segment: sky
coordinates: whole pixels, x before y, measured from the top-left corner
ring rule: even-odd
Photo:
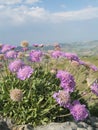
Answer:
[[[19,45],[21,41],[25,40],[29,42],[30,44],[35,43],[44,43],[44,44],[57,42],[60,43],[80,41],[83,41],[98,40],[98,0],[0,0],[0,43],[8,44],[12,44]]]

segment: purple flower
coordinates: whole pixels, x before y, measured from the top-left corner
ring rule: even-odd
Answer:
[[[13,46],[6,44],[2,46],[1,52],[4,53],[7,51],[11,50],[12,48],[13,50]]]
[[[57,50],[58,51],[53,51],[51,54],[52,57],[54,58],[58,58],[62,56],[62,52]]]
[[[34,47],[38,47],[40,45],[36,44],[33,44]]]
[[[90,69],[92,69],[94,71],[98,71],[98,67],[97,67],[94,65],[90,65]]]
[[[39,47],[44,47],[44,45],[43,44],[39,44]]]
[[[98,96],[98,83],[94,82],[90,87],[93,93],[97,96]]]
[[[59,106],[67,107],[67,105],[68,105],[70,101],[70,96],[68,92],[67,94],[67,92],[63,90],[58,90],[60,91],[53,94],[53,98],[57,100],[55,101],[59,102],[57,103],[61,105]]]
[[[19,58],[18,60],[15,60],[8,65],[10,66],[8,66],[11,72],[16,72],[21,68],[24,66],[23,60],[22,62]]]
[[[70,112],[76,121],[83,120],[87,118],[88,116],[88,110],[87,110],[85,105],[81,105],[79,101],[77,100],[75,100],[69,108]]]
[[[79,58],[76,54],[72,53],[64,53],[63,56],[67,58],[67,59],[73,61],[71,60],[79,61]]]
[[[65,71],[59,70],[56,76],[56,77],[60,79],[61,83],[62,84],[60,84],[63,89],[64,87],[64,91],[65,90],[68,92],[73,92],[75,88],[75,83],[74,78],[70,73]]]
[[[30,49],[27,47],[23,47],[22,49],[24,52]]]
[[[43,54],[40,50],[34,50],[30,52],[30,60],[33,62],[40,62],[41,58]]]
[[[17,56],[17,52],[13,51],[15,50],[11,50],[7,52],[6,51],[5,57],[8,58],[16,58]]]
[[[85,67],[86,63],[87,62],[80,60],[79,60],[79,64],[82,65],[84,65]]]
[[[28,78],[32,75],[33,71],[33,69],[29,66],[24,66],[22,69],[21,67],[17,73],[17,77],[22,80],[24,80]]]

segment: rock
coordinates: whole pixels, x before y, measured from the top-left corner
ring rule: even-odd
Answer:
[[[79,128],[78,126],[77,130],[88,130],[85,128]]]
[[[14,122],[9,118],[4,118],[4,120],[7,124],[10,129],[14,126]]]
[[[31,128],[31,125],[17,125],[19,126],[15,126],[10,129],[12,130],[34,130],[32,126]]]
[[[94,128],[90,126],[88,126],[87,130],[94,130]]]
[[[87,128],[89,126],[84,122],[80,122],[77,124],[79,128]]]
[[[3,121],[0,121],[0,130],[10,130],[8,127],[7,123]]]
[[[63,123],[51,123],[45,126],[41,126],[40,128],[40,126],[35,128],[34,130],[77,130],[77,127],[75,123],[71,122],[67,122]]]

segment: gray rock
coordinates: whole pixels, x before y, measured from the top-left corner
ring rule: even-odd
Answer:
[[[88,130],[85,128],[79,128],[78,126],[77,130]]]
[[[33,129],[35,130],[77,130],[77,127],[75,123],[71,122],[67,122],[63,123],[51,123],[45,126],[37,127]]]
[[[90,126],[88,126],[87,130],[94,130],[94,128]]]
[[[79,128],[87,128],[88,126],[89,125],[84,122],[80,122],[77,124]]]
[[[10,129],[12,130],[34,130],[33,127],[32,127],[29,125],[17,125],[19,126],[15,126]]]
[[[12,128],[14,126],[14,122],[9,118],[4,118],[4,120],[7,124],[9,128]]]
[[[8,127],[7,123],[3,121],[1,121],[0,124],[0,130],[10,130]]]

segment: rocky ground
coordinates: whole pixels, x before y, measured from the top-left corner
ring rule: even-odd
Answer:
[[[4,119],[0,118],[0,130],[98,130],[98,117],[90,117],[92,118],[85,121],[87,122],[72,122],[68,121],[63,123],[51,123],[47,125],[43,126],[39,126],[35,128],[31,127],[33,126],[27,125],[19,125],[15,126],[10,119]]]

